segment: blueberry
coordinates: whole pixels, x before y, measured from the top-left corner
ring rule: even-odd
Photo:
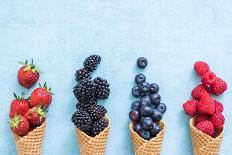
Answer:
[[[139,134],[140,134],[143,129],[141,125],[140,124],[136,124],[134,127],[134,131]]]
[[[154,109],[153,112],[152,116],[151,116],[154,121],[156,122],[161,120],[162,118],[162,113],[160,112],[156,109]]]
[[[139,110],[140,108],[140,102],[138,101],[134,101],[131,105],[131,110]]]
[[[143,129],[147,131],[151,130],[153,126],[153,122],[151,118],[150,117],[146,117],[142,123],[142,125]]]
[[[143,100],[150,104],[151,102],[150,96],[148,95],[143,95],[140,97],[140,101],[144,101]]]
[[[147,82],[142,82],[144,83],[140,83],[139,85],[140,89],[141,87],[142,93],[148,93],[150,89],[150,84]]]
[[[150,92],[151,94],[158,93],[159,89],[159,87],[156,83],[152,83],[151,85],[150,83]]]
[[[146,80],[146,79],[145,75],[141,74],[137,74],[135,77],[135,81],[138,86],[140,83],[147,81]]]
[[[151,136],[155,137],[161,130],[160,126],[156,123],[154,121],[152,129],[150,131]]]
[[[142,91],[140,87],[136,86],[132,88],[132,95],[135,97],[140,97],[142,95]]]
[[[140,100],[140,107],[145,106],[151,106],[151,103],[150,103],[145,100]]]
[[[141,57],[137,59],[137,66],[140,68],[145,68],[147,66],[148,62],[146,58],[142,57]]]
[[[166,109],[166,105],[164,103],[161,103],[157,106],[157,110],[161,112],[163,115],[165,113]]]
[[[152,109],[148,106],[143,106],[140,108],[140,112],[142,116],[151,116],[152,114]]]
[[[139,121],[140,117],[140,113],[138,111],[134,110],[132,110],[131,112],[130,110],[129,117],[132,122],[136,122]]]
[[[151,103],[154,105],[159,105],[160,103],[161,98],[159,94],[155,93],[157,94],[150,94]]]
[[[142,130],[140,135],[143,139],[147,140],[150,140],[151,137],[150,132],[146,131],[143,130],[143,132]]]

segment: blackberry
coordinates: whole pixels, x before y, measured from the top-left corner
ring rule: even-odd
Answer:
[[[91,107],[92,106],[97,105],[97,99],[94,97],[90,99],[90,100],[82,102],[80,101],[76,104],[76,108],[78,109],[85,110],[85,111]]]
[[[91,78],[89,70],[86,68],[82,68],[78,70],[77,70],[75,74],[75,78],[77,82],[87,78]]]
[[[103,118],[102,118],[98,120],[92,124],[92,136],[96,136],[97,135],[102,131],[108,126],[108,120],[107,120]]]
[[[90,72],[93,72],[96,68],[99,63],[100,63],[101,59],[102,58],[98,55],[91,55],[85,59],[84,64],[83,62],[84,67],[88,68]]]
[[[107,110],[103,107],[105,106],[98,105],[94,105],[92,106],[86,110],[89,114],[92,120],[97,120],[104,117],[107,112]]]
[[[88,133],[90,128],[91,128],[92,121],[90,116],[87,112],[80,110],[78,110],[72,115],[72,119],[71,119],[75,126],[84,132]]]
[[[108,81],[100,77],[98,77],[94,79],[93,82],[95,83],[96,87],[95,97],[98,99],[107,99],[110,93],[109,83],[107,82]]]
[[[81,102],[85,102],[91,100],[94,96],[94,95],[96,88],[94,82],[89,79],[84,79],[81,81],[75,86],[73,91],[75,96],[77,99],[78,100]]]

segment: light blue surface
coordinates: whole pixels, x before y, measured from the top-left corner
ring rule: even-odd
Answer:
[[[107,1],[103,0],[98,1],[59,0],[40,1],[36,0],[24,2],[7,0],[1,0],[0,5],[0,118],[0,154],[9,155],[16,154],[15,144],[8,125],[8,115],[10,103],[13,98],[13,92],[19,93],[23,91],[28,94],[32,91],[21,88],[17,83],[16,76],[19,66],[16,62],[33,58],[43,72],[39,81],[42,82],[46,81],[52,88],[55,94],[48,114],[45,143],[43,149],[45,155],[78,155],[77,142],[74,132],[74,127],[70,120],[71,115],[75,110],[75,100],[72,89],[75,84],[74,73],[76,69],[82,67],[82,62],[88,55],[96,52],[102,56],[102,62],[93,76],[102,76],[109,80],[111,87],[111,94],[108,100],[103,102],[108,110],[108,115],[111,121],[111,128],[106,151],[106,155],[127,155],[134,154],[128,128],[129,121],[128,116],[130,104],[135,99],[131,97],[130,90],[134,84],[133,79],[137,73],[142,72],[147,75],[148,82],[157,82],[160,86],[160,92],[162,99],[168,106],[168,110],[164,118],[167,128],[162,150],[162,155],[188,155],[192,154],[191,142],[188,127],[188,119],[182,109],[182,103],[190,97],[190,92],[200,81],[193,71],[193,63],[197,60],[204,60],[208,62],[216,74],[228,82],[228,91],[218,99],[225,105],[226,124],[225,134],[220,154],[227,155],[231,154],[232,108],[231,100],[232,62],[232,2],[224,0],[220,1],[198,0],[172,0],[168,1],[152,0],[127,0],[120,2],[116,0]],[[136,68],[135,61],[140,55],[149,58],[149,66],[143,71]]]

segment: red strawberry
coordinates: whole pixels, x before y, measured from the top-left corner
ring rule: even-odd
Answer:
[[[22,136],[26,135],[29,131],[29,123],[27,119],[25,117],[21,116],[16,116],[10,119],[10,126],[13,131],[16,135]]]
[[[28,88],[28,89],[32,87],[37,81],[39,77],[39,71],[38,67],[35,66],[35,64],[33,64],[33,59],[31,64],[28,64],[28,61],[25,61],[25,63],[20,62],[23,66],[19,69],[18,74],[18,83],[24,87]]]
[[[211,85],[215,83],[216,79],[216,76],[213,72],[209,71],[204,74],[203,75],[201,80],[203,84],[207,86],[207,85]]]
[[[194,68],[195,70],[198,74],[199,75],[201,76],[205,73],[210,70],[209,65],[205,62],[201,61],[197,61],[196,63],[195,61]]]
[[[30,105],[33,107],[41,106],[41,107],[45,108],[49,106],[51,104],[52,98],[51,88],[48,88],[45,81],[43,88],[40,84],[40,88],[35,89],[31,94],[30,99]]]
[[[207,95],[208,96],[209,95],[209,91],[208,87],[203,85],[204,84],[199,84],[198,86],[193,89],[191,94],[194,99],[198,99],[199,100],[202,96],[206,96]]]
[[[212,136],[214,133],[214,126],[212,122],[210,121],[206,121],[208,120],[204,121],[203,121],[197,124],[196,127],[197,129],[210,136]]]
[[[210,119],[211,121],[214,125],[214,126],[216,129],[220,129],[224,127],[223,126],[225,121],[225,119],[222,113],[215,113],[213,116],[212,115]]]
[[[221,94],[225,91],[227,90],[227,83],[220,78],[217,77],[214,84],[210,86],[210,89],[213,94],[217,95],[217,96]]]
[[[186,114],[188,114],[190,116],[194,116],[195,115],[197,111],[196,112],[196,107],[198,103],[198,101],[196,100],[189,100],[183,104],[184,112],[185,110]]]
[[[38,107],[33,107],[33,108],[29,110],[25,116],[31,124],[31,125],[35,126],[39,126],[43,124],[46,118],[46,113],[42,108]]]
[[[202,113],[204,113],[212,115],[215,113],[215,107],[214,100],[209,96],[203,96],[200,100],[198,104],[197,105],[197,112]]]
[[[20,115],[24,116],[27,112],[29,109],[29,103],[28,99],[24,99],[22,94],[22,97],[17,96],[14,92],[15,100],[14,99],[11,103],[10,110],[10,115],[9,113],[10,118],[11,118],[17,115]]]
[[[207,114],[197,114],[195,118],[195,123],[197,124],[203,121],[211,119],[209,118],[211,117]]]
[[[223,105],[219,102],[215,100],[214,99],[215,107],[215,113],[222,113],[224,109]]]

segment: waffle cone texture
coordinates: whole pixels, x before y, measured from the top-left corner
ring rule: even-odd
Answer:
[[[148,141],[149,140],[145,140],[139,136],[136,132],[135,133],[133,129],[133,125],[131,122],[129,126],[131,136],[134,149],[134,154],[137,155],[160,155],[161,151],[162,145],[163,140],[166,129],[166,127],[164,123],[162,122],[160,122],[160,125],[162,129],[157,136]]]
[[[16,142],[16,147],[18,154],[19,155],[41,155],[42,153],[42,147],[44,139],[44,136],[46,124],[45,121],[41,126],[36,128],[27,135],[22,137],[18,136],[14,134],[15,144]]]
[[[109,132],[110,128],[110,121],[107,119],[109,123],[108,124],[107,128],[106,128],[99,134],[94,137],[89,136],[82,131],[77,128],[76,129],[76,135],[77,137],[80,150],[80,154],[83,155],[104,155],[105,153],[106,146]]]
[[[212,136],[207,135],[195,128],[194,124],[195,124],[194,118],[191,118],[189,124],[190,128],[190,132],[192,140],[193,149],[194,153],[194,155],[218,155],[220,150],[220,148],[224,133],[224,128],[220,131],[219,132],[217,137],[215,138],[210,137]]]

